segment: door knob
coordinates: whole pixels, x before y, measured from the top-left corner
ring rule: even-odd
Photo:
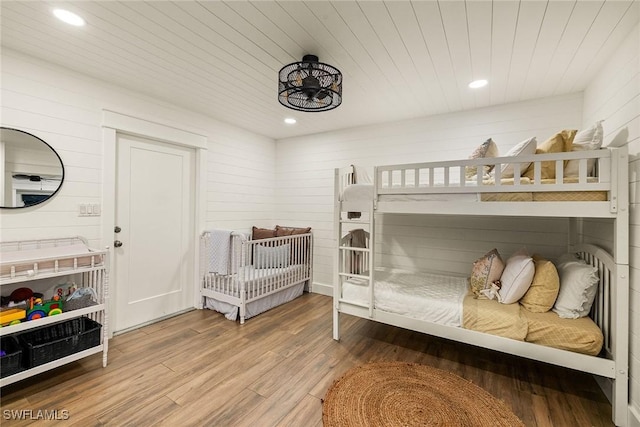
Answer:
[[[117,240],[114,241],[114,246],[117,248],[121,247],[124,244],[121,241]]]
[[[117,226],[114,227],[114,232],[117,233],[121,232],[121,227]]]

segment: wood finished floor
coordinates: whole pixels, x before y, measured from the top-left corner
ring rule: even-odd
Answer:
[[[316,294],[306,294],[294,301],[249,320],[243,325],[227,320],[220,314],[207,310],[193,311],[116,337],[110,341],[108,368],[101,368],[101,355],[96,355],[2,389],[0,423],[4,426],[38,424],[31,422],[8,421],[1,416],[8,410],[68,410],[70,419],[59,423],[67,426],[138,426],[155,425],[178,426],[321,426],[321,400],[331,383],[349,368],[366,362],[396,360],[426,364],[455,373],[477,384],[509,405],[527,426],[611,426],[611,406],[590,375],[530,361],[349,316],[342,315],[342,340],[336,343],[331,336],[331,298]]]

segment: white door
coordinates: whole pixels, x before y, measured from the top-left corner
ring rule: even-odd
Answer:
[[[117,139],[116,206],[114,242],[114,284],[115,314],[114,331],[122,331],[193,307],[194,297],[193,275],[194,259],[194,153],[192,149],[143,138],[119,134]]]

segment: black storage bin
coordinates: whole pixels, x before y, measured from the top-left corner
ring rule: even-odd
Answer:
[[[24,370],[22,356],[22,350],[16,338],[10,334],[6,336],[0,337],[0,348],[5,354],[0,357],[0,377],[4,378]]]
[[[24,351],[25,367],[32,368],[50,362],[99,345],[101,325],[86,317],[81,317],[27,331],[17,335],[19,341]]]

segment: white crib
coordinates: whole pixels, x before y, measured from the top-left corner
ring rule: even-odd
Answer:
[[[241,325],[247,319],[299,297],[312,281],[312,260],[313,242],[311,233],[256,240],[250,240],[246,234],[233,231],[230,235],[228,262],[223,273],[211,271],[212,243],[212,232],[204,232],[201,237],[201,257],[200,261],[201,293],[204,307],[223,313],[229,320],[237,320],[239,315]]]

